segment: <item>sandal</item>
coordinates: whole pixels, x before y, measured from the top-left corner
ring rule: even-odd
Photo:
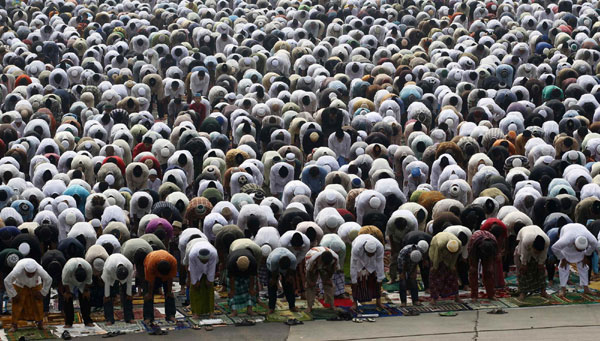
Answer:
[[[377,321],[373,318],[366,318],[366,321],[369,322],[375,322]]]
[[[419,316],[420,314],[420,313],[414,310],[409,310],[404,314],[402,315],[407,316]]]
[[[440,311],[439,316],[448,317],[453,317],[459,315],[456,312],[452,311],[447,311],[449,312],[441,312]]]
[[[243,326],[254,326],[256,323],[257,322],[247,319],[242,320],[242,321],[235,324],[236,327]]]
[[[362,319],[358,318],[354,318],[353,317],[352,322],[358,323],[362,323],[363,321]]]
[[[70,334],[66,329],[61,335],[61,338],[64,340],[71,340],[72,338]]]
[[[487,312],[487,314],[507,314],[507,310],[506,312],[505,310],[501,308],[496,308],[498,309],[493,309]]]
[[[206,327],[205,325],[205,330],[207,331],[211,331],[213,330],[213,326],[211,325],[207,325]]]

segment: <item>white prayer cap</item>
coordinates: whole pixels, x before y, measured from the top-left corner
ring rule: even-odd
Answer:
[[[367,253],[375,253],[377,249],[377,244],[375,240],[369,240],[364,244],[364,248]]]
[[[261,249],[263,257],[267,257],[270,253],[272,249],[271,248],[268,244],[264,244],[266,245],[261,246]]]
[[[417,244],[417,246],[421,251],[422,252],[427,252],[429,247],[429,244],[424,240],[420,240]]]
[[[94,259],[92,263],[94,270],[98,271],[102,271],[104,266],[105,260],[99,257],[95,259]]]
[[[584,250],[586,249],[588,245],[588,241],[586,237],[582,236],[580,236],[575,239],[575,245],[578,250]]]
[[[422,255],[420,251],[418,250],[413,250],[410,254],[410,258],[413,263],[419,263],[422,259]]]
[[[26,262],[24,266],[25,271],[29,273],[33,273],[36,272],[37,268],[35,260],[30,262]]]

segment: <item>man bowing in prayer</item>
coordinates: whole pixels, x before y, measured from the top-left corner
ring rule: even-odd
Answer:
[[[383,256],[384,258],[384,248],[381,242],[376,238],[369,234],[363,234],[356,237],[352,243],[351,264],[350,275],[351,273],[353,304],[353,310],[357,310],[357,303],[370,301],[375,298],[377,307],[384,309],[381,303],[381,286],[382,282],[385,277]]]
[[[561,290],[559,296],[565,297],[566,293],[566,287],[570,273],[569,264],[576,264],[580,282],[580,284],[584,289],[584,294],[593,294],[588,286],[589,284],[588,272],[590,263],[590,258],[597,245],[597,240],[587,229],[584,225],[576,223],[571,223],[563,226],[560,232],[560,236],[558,240],[552,247],[552,251],[559,261],[559,274]]]
[[[11,331],[16,331],[18,327],[17,324],[19,320],[36,321],[38,329],[43,329],[43,298],[48,294],[52,284],[52,277],[34,260],[30,258],[26,258],[17,262],[13,269],[4,280],[5,289],[12,302],[12,326]]]

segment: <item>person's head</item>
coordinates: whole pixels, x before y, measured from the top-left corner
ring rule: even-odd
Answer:
[[[29,262],[25,264],[24,269],[27,277],[30,278],[34,277],[36,275],[37,271],[37,267],[35,263],[33,262]]]
[[[119,281],[124,281],[129,275],[129,271],[123,264],[119,264],[116,271],[116,276]]]
[[[236,260],[236,264],[239,270],[242,271],[246,271],[248,268],[250,264],[250,261],[248,257],[246,256],[241,256]]]
[[[422,259],[423,256],[420,250],[414,249],[416,250],[411,251],[410,256],[411,262],[416,263],[420,263]]]
[[[462,245],[467,245],[469,238],[465,232],[462,231],[458,233],[457,238],[461,241]]]
[[[320,258],[323,265],[328,265],[332,263],[334,259],[334,258],[331,252],[329,251],[324,251],[321,255],[321,257]]]
[[[97,272],[102,272],[103,270],[104,264],[105,262],[103,258],[97,257],[92,261],[92,265],[93,269]]]
[[[149,178],[151,181],[155,181],[157,178],[157,171],[154,169],[150,169],[149,174]]]
[[[486,260],[496,256],[497,252],[497,244],[494,240],[490,239],[484,239],[478,244],[476,250],[478,259]]]
[[[501,238],[503,236],[504,232],[504,231],[503,227],[498,224],[492,224],[494,225],[490,228],[490,232],[497,238]]]
[[[536,252],[542,252],[545,248],[546,243],[544,238],[542,236],[538,235],[534,240],[532,244],[532,249]]]
[[[460,247],[460,243],[456,240],[453,239],[448,241],[446,246],[447,250],[451,253],[455,253],[459,251]]]
[[[287,270],[289,269],[291,265],[291,261],[289,257],[285,256],[282,256],[279,260],[279,268],[282,270]]]
[[[56,260],[54,260],[48,264],[46,269],[49,275],[53,278],[60,278],[62,273],[62,266],[60,262]]]
[[[338,140],[338,141],[342,141],[344,137],[344,131],[342,129],[338,129],[337,131],[336,129],[335,135]]]
[[[364,244],[364,248],[365,254],[369,257],[370,257],[374,256],[377,250],[377,243],[374,241],[376,240],[369,240]]]
[[[201,263],[207,263],[210,259],[210,251],[207,249],[201,249],[199,252],[198,257]]]
[[[78,266],[74,273],[74,277],[77,282],[83,282],[86,280],[87,276],[87,274],[85,270],[82,265],[78,265]]]
[[[143,264],[147,253],[146,251],[142,249],[139,249],[135,251],[134,256],[134,263],[138,265],[139,265]]]
[[[298,232],[297,232],[293,234],[293,235],[290,242],[292,247],[297,248],[301,248],[303,245],[303,240],[302,235]]]
[[[171,266],[170,262],[169,262],[166,260],[162,260],[158,262],[157,266],[157,270],[159,274],[163,276],[167,276],[170,272],[172,267]]]
[[[576,250],[581,252],[585,251],[588,246],[588,241],[586,237],[582,236],[578,236],[575,240],[575,246]]]

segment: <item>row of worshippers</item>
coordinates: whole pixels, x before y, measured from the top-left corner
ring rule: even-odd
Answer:
[[[262,227],[253,240],[244,237],[242,232],[236,225],[227,225],[217,235],[213,246],[198,229],[188,228],[180,239],[180,247],[184,248],[182,264],[188,273],[189,300],[194,316],[213,315],[215,304],[215,281],[219,280],[228,295],[228,303],[234,315],[243,310],[251,315],[259,299],[259,292],[266,287],[270,313],[276,308],[278,289],[282,289],[290,310],[297,311],[295,300],[299,293],[307,298],[309,313],[322,289],[324,301],[330,308],[334,307],[334,296],[342,294],[346,248],[350,253],[349,272],[354,304],[374,300],[381,307],[382,282],[385,278],[383,234],[375,226],[368,226],[356,230],[340,229],[341,234],[328,234],[321,237],[320,245],[314,245],[306,235],[299,231],[287,231],[280,238],[276,228]],[[78,253],[73,244],[63,250],[47,250],[38,262],[32,258],[22,258],[19,251],[5,252],[0,257],[14,266],[4,279],[5,290],[12,301],[12,317],[13,329],[17,328],[19,320],[34,320],[42,329],[44,309],[51,288],[57,289],[65,318],[65,327],[71,327],[74,320],[73,302],[77,298],[85,326],[93,323],[90,316],[94,289],[100,289],[103,294],[104,315],[109,324],[115,321],[114,304],[119,296],[125,322],[133,321],[133,288],[135,283],[144,295],[144,320],[150,324],[154,319],[154,293],[164,293],[166,320],[174,321],[176,312],[172,281],[178,276],[178,260],[166,250],[156,250],[143,238],[135,238],[126,241],[120,251],[109,254],[101,244],[88,247],[84,257],[70,257]],[[471,298],[478,299],[480,276],[488,299],[495,298],[495,289],[503,286],[502,256],[506,249],[506,227],[499,219],[491,218],[485,221],[480,229],[473,232],[461,226],[451,226],[433,236],[422,231],[412,231],[406,234],[395,262],[398,287],[402,304],[407,304],[407,290],[414,305],[419,305],[417,278],[419,273],[434,302],[440,298],[452,297],[459,303],[460,264],[465,263]],[[580,283],[586,293],[591,293],[589,287],[590,257],[599,243],[583,224],[571,223],[545,233],[540,227],[533,225],[522,227],[518,232],[514,253],[520,297],[537,292],[546,297],[546,277],[555,273],[546,270],[548,263],[558,265],[561,293],[565,294],[571,263],[577,267]],[[353,239],[349,245],[345,243],[342,237]],[[261,276],[261,269],[267,272]]]

